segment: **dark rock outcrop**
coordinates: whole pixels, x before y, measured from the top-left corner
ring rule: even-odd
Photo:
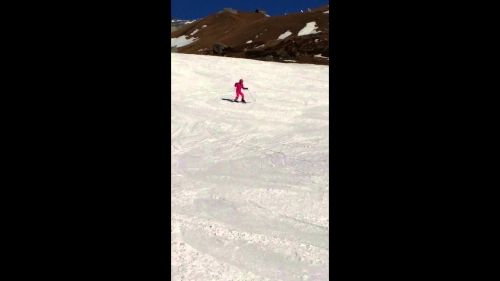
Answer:
[[[212,49],[214,53],[214,54],[219,55],[225,55],[227,50],[230,48],[226,45],[218,42],[213,45]]]

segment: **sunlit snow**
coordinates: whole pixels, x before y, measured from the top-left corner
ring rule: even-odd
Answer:
[[[181,281],[230,280],[234,281],[267,280],[299,281],[304,280],[329,280],[329,219],[328,215],[329,173],[329,133],[329,66],[319,65],[269,62],[245,59],[172,53],[171,96],[171,117],[171,257],[171,280]],[[234,99],[234,83],[240,79],[244,80],[246,104],[229,102],[221,98]]]
[[[315,21],[312,22],[308,22],[305,27],[298,32],[298,36],[302,36],[306,35],[319,33],[320,32],[315,30],[318,28]]]
[[[321,58],[330,59],[327,57],[325,57],[320,54],[316,54],[318,55],[314,55],[314,57]]]
[[[278,39],[282,40],[283,39],[284,39],[292,34],[292,32],[290,32],[289,30],[285,32],[278,37]]]
[[[196,41],[198,39],[194,37],[188,39],[186,35],[182,35],[182,36],[175,38],[171,38],[171,47],[181,47],[186,46]]]

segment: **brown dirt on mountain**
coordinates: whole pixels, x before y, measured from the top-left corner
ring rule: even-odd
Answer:
[[[219,55],[253,59],[277,61],[295,61],[301,63],[328,64],[329,60],[323,57],[329,57],[329,14],[324,12],[329,10],[328,5],[309,12],[270,17],[260,13],[239,12],[235,14],[227,11],[212,15],[183,27],[171,33],[171,37],[175,38],[184,35],[189,38],[194,37],[199,39],[193,43],[177,49],[177,52],[184,53],[210,55]],[[297,33],[310,22],[316,22],[318,33],[301,36]],[[279,40],[278,37],[289,30],[292,34],[284,39]]]

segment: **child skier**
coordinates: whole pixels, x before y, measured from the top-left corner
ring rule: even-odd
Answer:
[[[246,103],[245,98],[244,100],[244,95],[241,90],[242,89],[248,90],[248,88],[245,88],[243,84],[243,80],[241,79],[240,78],[239,82],[235,83],[236,91],[236,96],[234,100],[236,103],[238,100],[238,98],[241,94],[242,98],[242,102],[245,103]]]

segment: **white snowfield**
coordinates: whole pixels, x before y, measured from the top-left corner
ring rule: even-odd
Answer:
[[[186,46],[198,40],[198,38],[193,37],[188,39],[186,35],[182,35],[182,36],[175,38],[171,38],[171,47],[181,47]]]
[[[233,58],[172,53],[171,157],[172,161],[171,274],[172,280],[200,281],[211,280],[235,281],[274,280],[292,281],[305,280],[329,280],[329,176],[329,146],[328,142],[329,112],[328,66],[318,65],[278,63]],[[220,98],[234,98],[234,85],[240,78],[244,79],[246,104],[229,102]]]
[[[315,21],[311,22],[308,22],[305,27],[298,32],[298,36],[302,36],[306,35],[320,33],[318,32],[321,32],[316,30],[318,27]]]
[[[322,56],[322,54],[316,54],[318,55],[314,55],[314,57],[326,59],[329,59],[329,57]]]
[[[278,38],[280,40],[284,39],[292,34],[292,31],[291,33],[288,29],[287,31],[280,35]]]

